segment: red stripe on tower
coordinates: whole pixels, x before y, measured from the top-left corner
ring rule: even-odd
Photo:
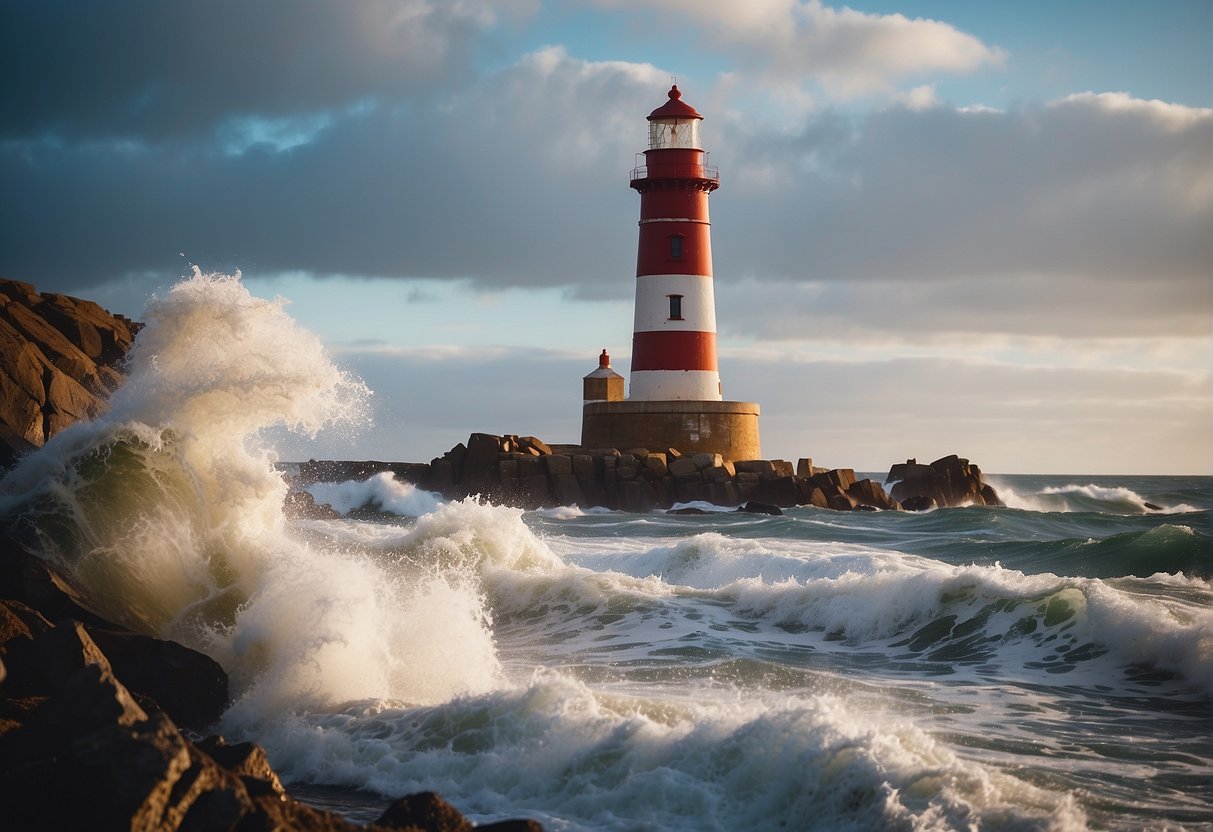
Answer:
[[[629,400],[722,400],[716,353],[716,333],[708,197],[719,185],[718,171],[707,164],[707,155],[699,144],[699,123],[703,117],[681,99],[681,92],[673,85],[668,94],[668,101],[649,115],[649,148],[645,152],[645,164],[632,172],[631,185],[641,196],[639,229],[635,317]]]
[[[632,372],[654,370],[677,371],[691,370],[695,371],[716,372],[717,366],[715,337],[713,333],[693,331],[651,331],[634,333],[633,348]]]

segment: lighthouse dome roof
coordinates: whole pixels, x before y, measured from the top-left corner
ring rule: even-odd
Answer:
[[[673,84],[668,93],[668,101],[650,113],[647,119],[651,120],[678,119],[682,120],[703,118],[695,109],[681,100],[681,91]]]

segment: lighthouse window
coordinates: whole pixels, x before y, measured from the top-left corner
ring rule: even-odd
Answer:
[[[668,295],[670,309],[669,320],[683,320],[682,311],[682,295]]]
[[[682,259],[683,255],[683,237],[678,235],[670,236],[670,255],[671,259]]]

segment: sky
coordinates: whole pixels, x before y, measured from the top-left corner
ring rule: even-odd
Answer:
[[[763,456],[872,471],[956,453],[995,473],[1213,473],[1213,4],[1206,0],[1022,0],[1018,2],[739,0],[213,0],[209,2],[12,0],[0,8],[0,276],[91,299],[133,318],[191,269],[239,274],[253,295],[289,299],[288,311],[373,389],[373,427],[276,438],[282,459],[336,458],[428,461],[475,432],[532,434],[557,444],[579,440],[582,381],[604,347],[628,375],[639,202],[627,176],[647,142],[646,114],[662,103],[673,79],[703,118],[700,137],[722,179],[710,202],[721,376],[725,399],[760,403]]]

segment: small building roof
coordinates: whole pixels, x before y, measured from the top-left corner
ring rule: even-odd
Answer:
[[[683,120],[703,118],[695,109],[681,100],[681,93],[676,85],[672,85],[668,95],[669,100],[661,106],[650,113],[647,119],[651,121],[655,120],[678,119]]]
[[[606,349],[603,349],[599,357],[599,367],[582,378],[586,379],[607,378],[623,378],[620,374],[611,369],[609,355]]]

